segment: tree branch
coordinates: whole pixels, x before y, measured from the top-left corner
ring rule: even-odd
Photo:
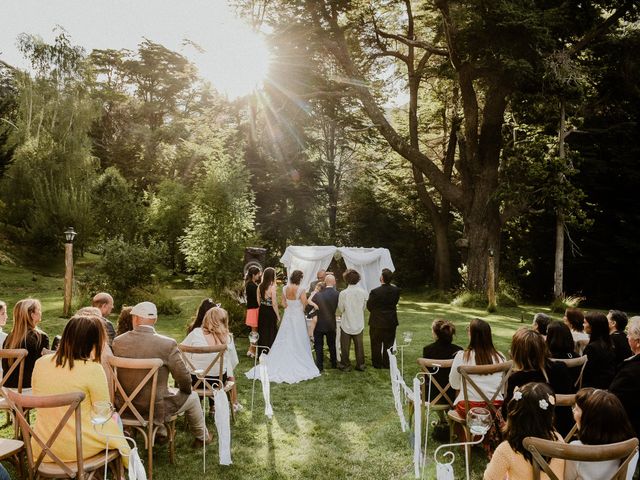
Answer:
[[[396,40],[402,43],[407,46],[421,48],[433,54],[444,56],[448,56],[450,51],[440,48],[426,42],[420,40],[410,39],[404,36],[383,31],[377,28],[375,30],[376,34],[380,35],[381,37]]]

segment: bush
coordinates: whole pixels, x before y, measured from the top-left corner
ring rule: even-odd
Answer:
[[[464,291],[459,292],[451,302],[451,305],[459,307],[476,308],[486,308],[488,304],[487,295],[477,292],[472,292],[464,290]]]
[[[454,298],[454,293],[450,291],[446,291],[437,289],[430,289],[425,292],[424,296],[424,300],[428,302],[441,303],[446,303],[444,304],[452,303]]]
[[[550,307],[552,313],[564,313],[567,308],[577,308],[580,304],[586,300],[586,298],[582,296],[577,295],[569,296],[562,295],[562,296],[554,299]]]
[[[155,286],[148,286],[146,287],[137,287],[131,290],[124,299],[123,304],[133,305],[145,301],[151,302],[155,304],[159,315],[176,315],[181,313],[181,307],[174,299],[168,296],[159,288]]]
[[[98,270],[105,278],[108,287],[114,295],[123,298],[127,298],[133,289],[153,284],[153,278],[162,257],[160,248],[156,243],[146,246],[141,243],[129,243],[120,238],[116,238],[105,243],[103,255],[99,265]]]

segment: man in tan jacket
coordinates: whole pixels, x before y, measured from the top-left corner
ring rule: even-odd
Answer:
[[[115,356],[130,358],[159,358],[164,362],[158,373],[157,390],[155,406],[155,424],[163,424],[171,415],[185,413],[192,433],[195,437],[194,446],[202,446],[202,442],[210,443],[211,437],[206,429],[203,412],[197,393],[192,391],[190,374],[180,355],[176,340],[157,334],[154,328],[157,318],[157,308],[152,302],[141,302],[131,309],[133,330],[116,337],[113,343],[113,352]],[[119,377],[121,383],[126,391],[131,393],[144,377],[144,373],[131,370],[123,370]],[[152,385],[148,382],[133,403],[142,412],[147,412]],[[170,372],[178,388],[170,388],[167,383]]]

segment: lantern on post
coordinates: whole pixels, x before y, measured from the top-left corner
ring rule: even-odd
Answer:
[[[63,316],[67,317],[69,316],[72,296],[73,274],[73,241],[77,234],[73,227],[69,227],[64,233],[65,239],[65,265],[64,288]]]

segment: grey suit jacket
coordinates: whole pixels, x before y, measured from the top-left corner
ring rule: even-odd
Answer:
[[[158,358],[162,360],[163,364],[158,373],[158,378],[155,408],[155,423],[162,423],[179,409],[187,399],[191,391],[191,378],[189,372],[180,355],[176,340],[157,334],[152,326],[138,326],[133,330],[125,333],[115,338],[112,347],[115,356],[130,358]],[[144,377],[144,373],[131,370],[122,370],[118,376],[123,387],[130,394]],[[148,408],[151,392],[151,382],[148,382],[144,389],[139,393],[133,403],[141,412],[148,413]],[[168,376],[170,372],[179,390],[168,387]],[[115,400],[117,408],[123,403],[117,394]]]

